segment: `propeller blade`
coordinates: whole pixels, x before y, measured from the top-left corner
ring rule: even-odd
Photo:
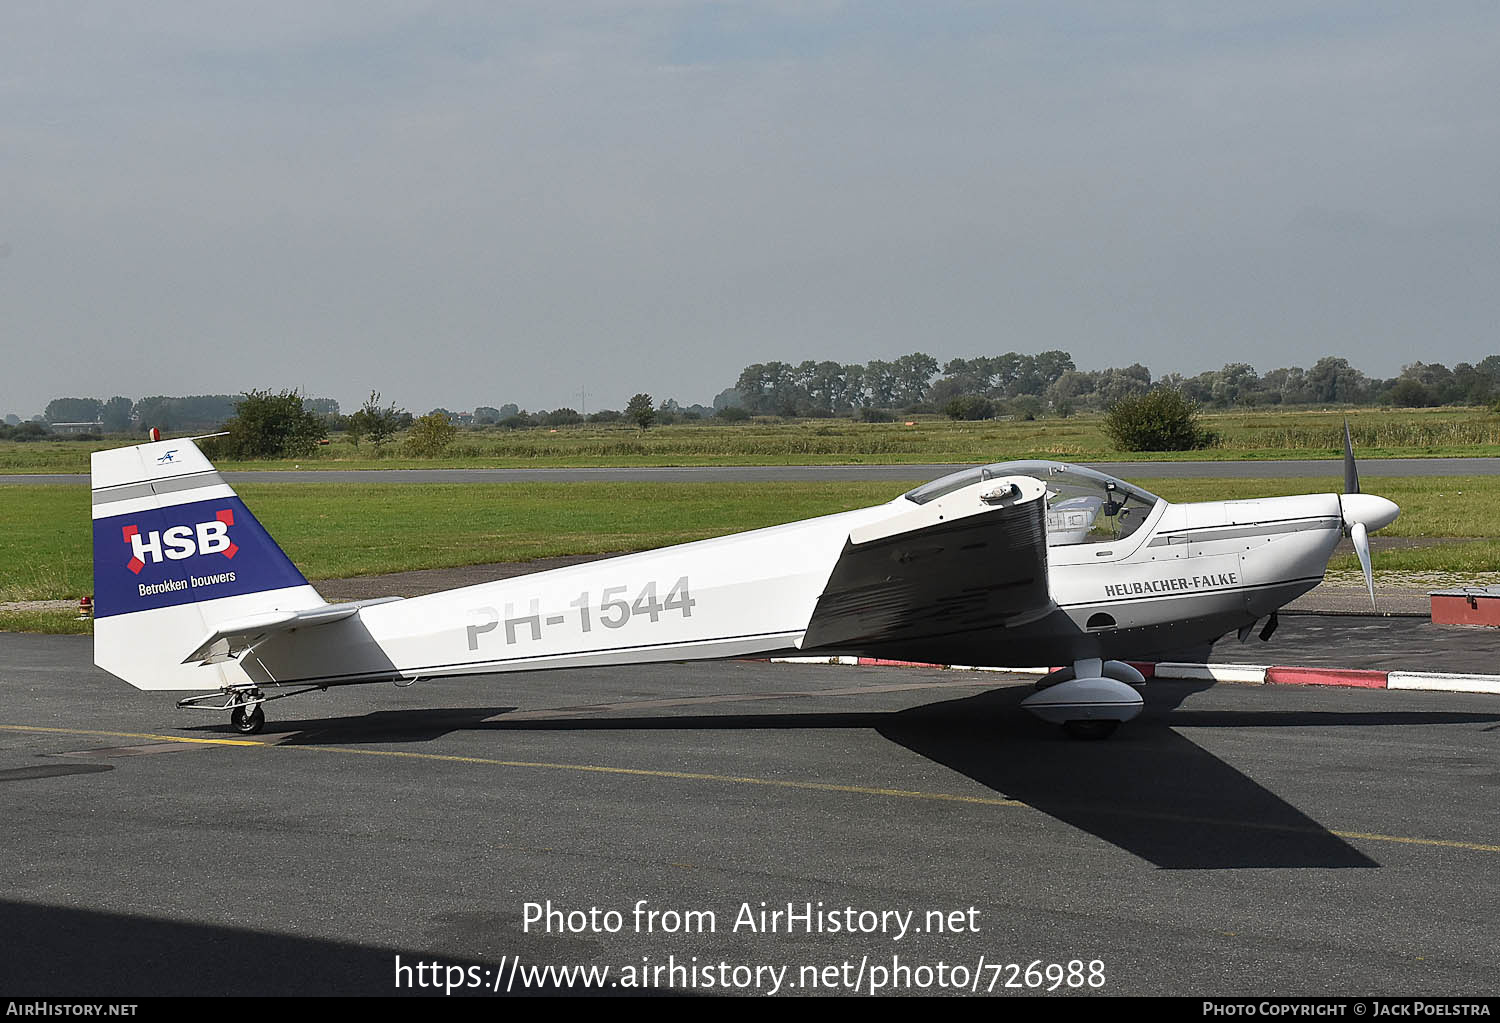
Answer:
[[[1376,605],[1373,583],[1373,578],[1370,548],[1367,528],[1363,522],[1355,522],[1350,528],[1350,536],[1357,555],[1360,561],[1370,597],[1373,611]]]
[[[1352,441],[1347,417],[1344,421],[1345,444],[1344,465],[1344,493],[1349,494],[1356,494],[1360,493],[1358,473],[1352,449]]]

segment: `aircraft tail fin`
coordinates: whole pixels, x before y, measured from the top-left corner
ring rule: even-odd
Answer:
[[[207,690],[237,683],[243,674],[234,662],[183,664],[184,655],[224,624],[274,612],[302,612],[325,603],[192,440],[170,440],[93,453],[91,463],[96,664],[134,686],[149,690]]]

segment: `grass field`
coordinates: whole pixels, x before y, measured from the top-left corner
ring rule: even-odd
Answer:
[[[860,507],[891,499],[908,487],[899,483],[585,483],[398,485],[365,484],[249,484],[239,487],[242,498],[311,580],[564,555],[643,550]],[[36,600],[73,600],[92,591],[88,490],[80,486],[7,486],[0,491],[0,604]],[[1422,572],[1471,576],[1500,569],[1500,477],[1369,478],[1363,488],[1398,502],[1404,513],[1382,536],[1468,538],[1465,542],[1385,552],[1377,561],[1377,572]],[[1187,501],[1324,492],[1339,488],[1339,480],[1231,480],[1142,479],[1134,481],[1170,500]],[[0,610],[0,629],[39,630],[35,614]],[[1332,568],[1353,571],[1353,558],[1340,558]]]
[[[1028,422],[1001,420],[960,424],[938,416],[887,424],[856,423],[845,419],[786,422],[755,421],[738,425],[685,423],[643,431],[621,425],[506,431],[497,429],[465,431],[442,458],[402,458],[399,444],[388,445],[380,458],[368,443],[355,449],[340,435],[313,455],[296,461],[221,462],[224,469],[315,467],[322,469],[389,468],[755,464],[850,464],[938,462],[990,462],[1026,457],[1060,458],[1081,461],[1324,458],[1342,454],[1342,420],[1348,415],[1358,455],[1365,457],[1500,455],[1500,416],[1486,409],[1370,410],[1302,410],[1205,414],[1204,423],[1222,437],[1219,446],[1205,451],[1164,453],[1121,452],[1104,436],[1100,415]],[[0,473],[87,473],[89,450],[121,445],[122,439],[102,442],[0,442]]]

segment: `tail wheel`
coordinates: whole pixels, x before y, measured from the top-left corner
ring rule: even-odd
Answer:
[[[262,708],[258,703],[248,711],[243,706],[234,708],[231,715],[231,726],[238,732],[242,734],[254,734],[260,732],[265,722],[265,716]]]

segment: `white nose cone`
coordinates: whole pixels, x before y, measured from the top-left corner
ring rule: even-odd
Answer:
[[[1362,523],[1368,531],[1378,530],[1394,522],[1401,511],[1395,502],[1372,494],[1343,494],[1340,498],[1343,519],[1346,525]]]

